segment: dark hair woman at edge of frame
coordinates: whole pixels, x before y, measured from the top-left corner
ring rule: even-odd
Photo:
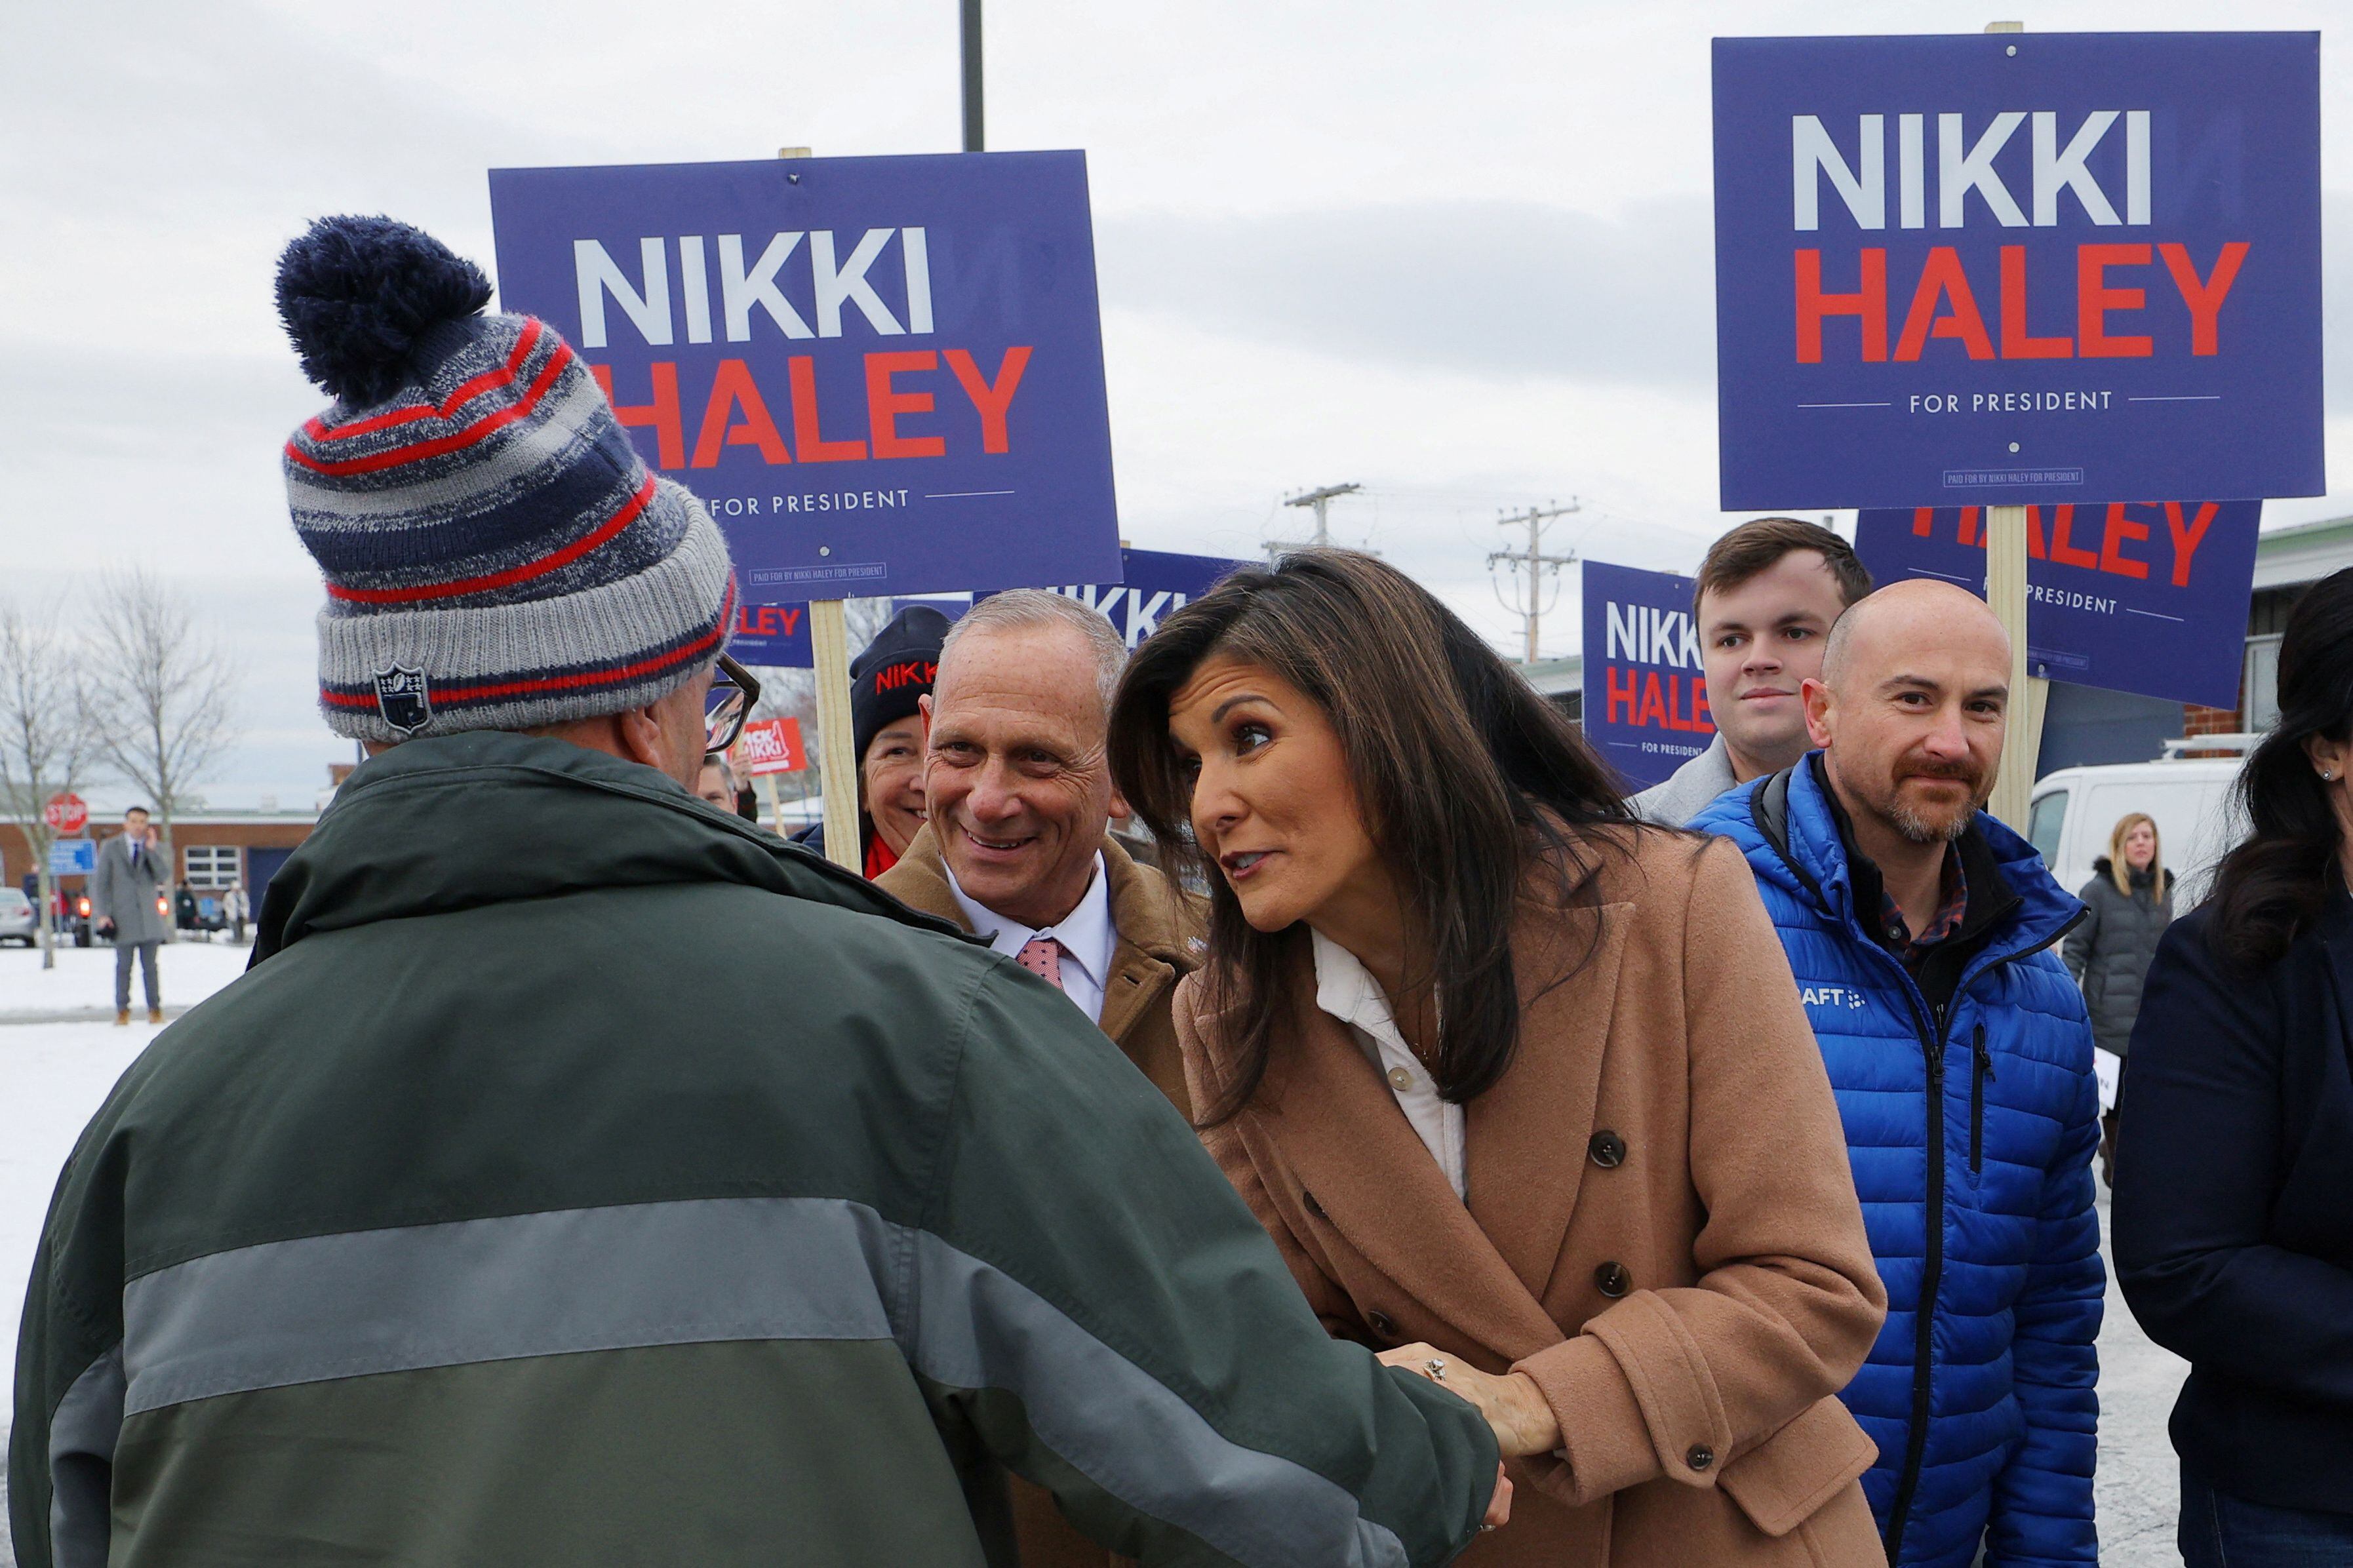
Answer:
[[[2353,569],[2309,587],[2289,617],[2279,656],[2280,721],[2250,757],[2236,789],[2250,831],[2221,864],[2212,897],[2169,930],[2150,969],[2125,1070],[2113,1209],[2113,1246],[2125,1298],[2149,1337],[2191,1363],[2170,1426],[2183,1470],[2179,1545],[2189,1568],[2353,1562]]]
[[[1875,1449],[1834,1396],[1862,1363],[1884,1313],[1831,1092],[1786,963],[1746,865],[1730,846],[1632,824],[1611,780],[1572,726],[1425,589],[1366,554],[1316,550],[1239,574],[1164,622],[1132,662],[1114,705],[1110,744],[1116,779],[1171,866],[1190,863],[1210,886],[1210,963],[1179,989],[1176,1018],[1205,1142],[1265,1226],[1327,1327],[1474,1400],[1497,1429],[1517,1485],[1513,1520],[1462,1560],[1496,1565],[1876,1564],[1884,1559],[1858,1478]]]

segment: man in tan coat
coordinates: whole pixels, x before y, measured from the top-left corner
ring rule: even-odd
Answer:
[[[877,885],[913,908],[959,924],[1063,991],[1188,1121],[1191,1113],[1171,1009],[1176,984],[1204,955],[1198,908],[1154,868],[1136,863],[1106,830],[1115,798],[1104,750],[1110,699],[1127,656],[1123,638],[1100,613],[1065,595],[1025,589],[984,598],[954,626],[942,649],[934,692],[924,698],[926,826]],[[1024,1568],[1101,1568],[1113,1559],[1061,1519],[1044,1491],[1016,1480],[1014,1508]]]

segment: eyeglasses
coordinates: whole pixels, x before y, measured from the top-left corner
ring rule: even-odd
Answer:
[[[706,753],[722,753],[733,746],[739,738],[761,694],[761,685],[752,673],[731,657],[721,654],[706,700]]]

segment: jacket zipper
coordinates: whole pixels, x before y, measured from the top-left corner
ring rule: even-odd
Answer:
[[[1931,1363],[1936,1304],[1940,1289],[1944,1255],[1942,1222],[1945,1195],[1945,1120],[1942,1104],[1947,1008],[1940,1005],[1933,1009],[1934,1029],[1921,1031],[1927,1077],[1928,1136],[1926,1247],[1920,1297],[1915,1314],[1915,1369],[1905,1458],[1892,1508],[1885,1541],[1887,1562],[1897,1563],[1924,1458],[1931,1399]]]
[[[1986,1043],[1983,1024],[1975,1026],[1973,1037],[1974,1068],[1971,1103],[1971,1141],[1970,1171],[1973,1175],[1980,1174],[1982,1165],[1985,1096],[1986,1085],[1997,1076]]]

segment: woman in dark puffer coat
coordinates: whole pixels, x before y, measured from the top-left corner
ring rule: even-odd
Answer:
[[[2173,875],[2163,868],[2158,826],[2147,814],[2131,813],[2119,819],[2112,833],[2109,855],[2094,861],[2094,877],[2078,891],[2087,916],[2064,940],[2063,961],[2082,986],[2094,1033],[2101,1091],[2103,1180],[2109,1177],[2117,1112],[2116,1093],[2141,998],[2146,974],[2172,916]]]

